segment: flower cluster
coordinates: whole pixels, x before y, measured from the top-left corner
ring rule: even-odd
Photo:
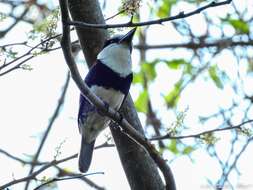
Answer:
[[[125,0],[123,1],[122,10],[124,10],[127,14],[134,15],[134,13],[136,13],[140,6],[140,4],[141,0]]]

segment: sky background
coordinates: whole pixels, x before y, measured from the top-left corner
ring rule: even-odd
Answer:
[[[57,104],[68,71],[61,49],[53,52],[33,58],[28,64],[32,66],[32,71],[16,70],[0,78],[0,148],[22,158],[28,158],[36,152],[40,138],[44,131]],[[60,155],[56,158],[60,159],[78,152],[80,141],[76,119],[78,108],[79,92],[73,81],[71,80],[66,97],[65,102],[48,138],[40,156],[40,160],[47,161],[53,160],[57,148],[61,144]],[[215,112],[220,106],[225,107],[230,105],[231,101],[229,97],[231,90],[228,86],[221,91],[217,91],[213,83],[207,83],[203,77],[186,89],[178,106],[178,111],[183,111],[187,109],[187,115],[185,121],[193,127],[187,131],[187,135],[198,132],[201,126],[197,119],[199,113],[204,116]],[[217,160],[208,156],[205,152],[205,144],[192,153],[191,158],[185,155],[177,157],[170,164],[179,190],[193,189],[197,190],[206,189],[212,189],[205,180],[210,179],[218,180],[220,176],[219,166]],[[105,172],[105,175],[93,175],[88,178],[109,190],[128,190],[129,187],[117,153],[116,148],[105,148],[95,151],[89,172]],[[152,99],[155,103],[158,115],[165,116],[162,121],[170,126],[172,114],[165,109],[161,96],[171,88],[179,78],[179,73],[170,71],[163,65],[157,65],[156,70],[159,75],[149,89],[152,94]],[[251,143],[239,160],[237,166],[241,173],[240,179],[236,174],[230,174],[230,180],[238,184],[244,184],[243,188],[239,187],[236,189],[253,189],[252,176],[253,167],[251,163],[253,147]],[[175,43],[184,39],[172,29],[170,22],[162,25],[151,26],[146,41],[151,44]],[[0,154],[0,184],[28,175],[29,168]],[[26,24],[22,23],[14,29],[0,42],[1,46],[8,43],[25,41],[29,32],[32,28]],[[216,58],[217,63],[223,62],[222,67],[231,78],[235,78],[236,62],[229,52],[225,52]],[[147,59],[151,60],[157,57],[169,57],[179,58],[183,55],[188,58],[191,54],[185,50],[171,51],[165,50],[153,50],[147,52]],[[78,180],[68,180],[57,183],[58,189],[62,190],[73,189],[78,190],[84,189],[84,183]],[[230,133],[223,132],[218,135],[220,139],[217,145],[225,158],[228,154]],[[187,19],[193,26],[193,31],[200,34],[204,30],[205,26],[200,14]],[[228,5],[205,11],[214,16],[221,16],[230,10]],[[135,49],[132,56],[134,72],[139,70],[139,53]],[[76,158],[61,165],[78,173]],[[118,4],[111,0],[107,4],[115,5],[105,10],[105,15],[108,16],[117,11]],[[87,69],[84,65],[83,57],[79,53],[78,60],[78,66],[83,76],[87,73]],[[136,101],[141,87],[137,85],[132,85],[130,93]],[[110,133],[108,129],[97,140],[97,145],[102,144]],[[251,92],[252,77],[245,77],[245,87]],[[213,119],[208,124],[205,129],[211,128],[221,122],[219,119]],[[189,10],[194,8],[183,3],[178,6],[178,11]],[[55,175],[55,170],[47,170],[37,177],[50,176]],[[10,187],[11,190],[17,190],[23,188],[23,183]],[[169,161],[175,157],[169,152],[164,155]],[[145,3],[141,16],[146,19],[145,8]],[[247,68],[241,65],[240,70],[244,74]],[[144,116],[140,113],[140,119],[144,124]],[[237,5],[243,4],[241,0],[236,0]],[[249,6],[253,6],[252,1],[246,1]],[[193,140],[189,139],[184,142],[191,144]],[[238,123],[242,113],[238,111]],[[214,38],[217,32],[213,30],[212,33]],[[133,41],[137,45],[137,37]],[[238,151],[240,147],[236,147],[235,151]],[[26,49],[17,49],[22,52]],[[227,32],[232,33],[228,27]],[[115,18],[115,22],[120,21]],[[91,189],[88,185],[86,189]],[[233,123],[237,122],[235,118]]]

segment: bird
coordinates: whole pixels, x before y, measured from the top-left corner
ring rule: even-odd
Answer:
[[[97,56],[95,63],[90,69],[84,80],[92,92],[102,100],[107,108],[110,106],[116,110],[119,110],[129,91],[133,77],[132,70],[132,62],[131,58],[132,48],[132,40],[136,30],[136,27],[123,35],[117,35],[105,41],[104,46]],[[78,164],[80,172],[87,172],[91,163],[95,142],[98,135],[109,125],[110,119],[104,115],[84,96],[80,93],[78,117],[78,126],[81,137],[81,142],[80,151],[78,157]]]

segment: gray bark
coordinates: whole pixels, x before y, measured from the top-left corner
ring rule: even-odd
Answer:
[[[106,29],[82,28],[77,28],[77,32],[80,44],[81,44],[82,50],[85,56],[86,61],[89,67],[95,62],[97,54],[98,54],[102,47],[105,40],[108,36],[107,35],[107,31]],[[96,0],[69,0],[69,10],[71,14],[73,20],[77,21],[81,21],[89,23],[105,23],[105,21],[98,1]]]
[[[156,165],[152,159],[145,150],[130,139],[123,133],[112,126],[116,124],[112,124],[110,128],[111,128],[112,134],[117,147],[120,158],[129,183],[132,190],[160,190],[164,189],[164,185],[162,181],[161,177],[158,172]],[[82,49],[88,66],[90,66],[96,61],[96,57],[102,46],[104,41],[107,36],[107,31],[103,29],[87,29],[77,28],[77,32]],[[77,21],[81,21],[89,23],[98,23],[102,24],[105,23],[102,12],[100,8],[99,2],[96,0],[69,0],[69,9],[73,20]],[[131,98],[129,94],[126,100],[122,107],[121,111],[126,119],[141,133],[144,134],[143,130],[138,117]]]

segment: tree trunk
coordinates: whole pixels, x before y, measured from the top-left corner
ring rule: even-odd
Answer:
[[[132,190],[160,190],[164,189],[164,185],[162,181],[161,177],[158,172],[156,165],[152,159],[146,151],[140,146],[139,146],[120,131],[112,126],[116,124],[111,124],[110,128],[124,169],[129,183]],[[77,32],[82,49],[89,68],[95,61],[98,53],[102,47],[103,43],[107,36],[107,31],[103,29],[96,29],[86,28],[88,29],[77,28]],[[69,9],[73,20],[77,21],[81,21],[89,23],[105,23],[102,12],[100,8],[99,2],[96,0],[69,0]],[[126,119],[132,124],[133,124],[140,133],[144,134],[143,130],[138,117],[131,98],[129,94],[126,100],[122,107],[121,111]]]

